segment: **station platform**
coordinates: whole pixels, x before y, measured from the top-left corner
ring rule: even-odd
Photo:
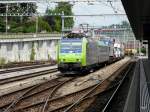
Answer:
[[[124,111],[122,112],[150,112],[150,60],[148,60],[148,59],[144,57],[140,57],[136,64],[134,71],[134,75],[133,76],[131,86],[130,84],[130,89],[128,93],[128,98],[127,96],[126,103],[124,109]]]

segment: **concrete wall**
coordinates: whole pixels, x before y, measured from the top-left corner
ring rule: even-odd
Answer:
[[[1,40],[0,45],[0,63],[17,62],[27,61],[31,61],[31,59],[38,60],[47,60],[51,59],[56,60],[56,46],[59,39],[54,38],[56,39],[50,38],[52,39],[47,39],[41,38],[43,39],[38,39],[32,40],[34,39],[30,40],[28,38],[28,41],[24,40],[14,41],[13,39]]]

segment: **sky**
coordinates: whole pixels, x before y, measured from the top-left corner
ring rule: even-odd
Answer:
[[[121,2],[116,2],[112,3],[113,7],[113,9],[110,4],[111,3],[103,2],[94,2],[93,5],[89,5],[88,3],[78,2],[79,3],[75,3],[72,10],[75,15],[92,15],[96,14],[94,15],[105,14],[115,14],[115,12],[116,10],[118,14],[125,14],[125,12]],[[75,27],[77,27],[79,24],[86,23],[90,24],[90,26],[97,26],[97,27],[110,25],[113,24],[117,24],[122,22],[120,21],[126,20],[128,21],[127,17],[125,16],[127,15],[117,16],[110,16],[106,15],[108,16],[98,16],[82,17],[84,16],[76,17],[74,19],[75,23]],[[44,2],[40,2],[36,5],[38,5],[38,12],[43,13],[44,13],[47,7],[47,6],[53,9],[55,5],[53,4],[55,3],[49,3],[42,1]]]

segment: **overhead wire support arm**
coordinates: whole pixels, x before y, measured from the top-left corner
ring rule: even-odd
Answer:
[[[38,16],[60,16],[64,18],[68,18],[71,17],[69,18],[75,17],[86,16],[90,16],[88,17],[92,16],[90,17],[95,16],[103,16],[101,17],[106,16],[126,16],[126,14],[124,13],[118,14],[120,13],[115,14],[109,13],[111,14],[95,14],[81,15],[64,15],[61,13],[60,13],[56,14],[58,13],[54,14],[53,13],[51,14],[39,13]],[[37,13],[30,13],[32,14],[27,13],[21,14],[23,13],[6,13],[8,14],[4,13],[0,13],[0,16],[7,16],[5,15],[10,16],[37,16]]]
[[[0,0],[0,3],[6,4],[6,3],[10,4],[8,3],[35,3],[39,0]]]
[[[8,12],[8,4],[6,4],[6,13],[5,11],[6,15],[5,18],[6,16],[6,27],[5,25],[6,29],[6,34],[7,36],[8,28],[8,14],[7,16]]]
[[[64,11],[62,11],[61,20],[62,18],[62,37],[64,34],[63,35],[64,30],[64,26],[65,28],[64,23],[65,25],[64,21],[65,17],[64,19]]]
[[[110,3],[110,5],[115,13],[117,13],[117,11],[113,5],[112,4],[112,0],[110,0],[106,1]]]
[[[94,14],[82,15],[65,15],[62,17],[67,18],[71,17],[69,18],[73,17],[86,16],[90,16],[88,17],[92,16],[91,17],[95,16],[99,16],[97,17],[102,16],[102,17],[105,16],[125,16],[127,15],[123,13],[121,14],[115,14],[109,13],[111,14]]]

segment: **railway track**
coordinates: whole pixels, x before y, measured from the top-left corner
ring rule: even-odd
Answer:
[[[124,94],[128,93],[129,88],[125,86],[131,85],[129,84],[132,82],[130,82],[133,77],[133,73],[132,73],[134,69],[133,69],[135,66],[135,62],[133,62],[132,65],[130,65],[129,69],[126,71],[123,77],[119,82],[118,84],[114,89],[114,90],[113,94],[112,94],[107,102],[104,107],[102,111],[103,112],[108,112],[108,110],[113,112],[116,111],[123,111],[125,104],[125,103],[127,96],[125,98],[125,94],[123,97],[122,94]],[[114,104],[118,102],[120,102],[121,104],[120,106],[116,104]],[[120,99],[118,96],[118,95],[121,97]],[[122,102],[121,101],[117,101],[118,100],[122,100]],[[123,101],[124,99],[124,103],[123,105]],[[114,103],[113,103],[114,101],[116,102]],[[117,110],[115,109],[116,107],[117,109]],[[126,93],[125,91],[126,89]]]
[[[26,74],[19,76],[9,77],[4,79],[0,79],[0,85],[7,84],[8,83],[17,81],[29,78],[36,77],[41,75],[45,75],[51,73],[56,72],[59,70],[56,68],[52,69],[36,72],[27,74]]]
[[[118,80],[112,83],[110,87],[108,87],[105,91],[101,92],[98,90],[98,86],[102,83],[100,83],[97,85],[90,91],[76,101],[72,104],[69,106],[67,106],[57,110],[57,111],[70,112],[78,112],[80,109],[80,112],[89,112],[93,111],[95,112],[99,111],[104,112],[109,112],[109,110],[110,110],[113,99],[115,98],[118,91],[121,87],[121,86],[124,82],[124,81],[127,77],[127,76],[131,70],[133,66],[133,64],[131,64],[130,67],[128,67],[126,72],[122,74],[121,73],[121,78],[119,75],[119,79],[116,79]],[[86,111],[86,107],[87,108],[95,101],[93,100],[97,100],[97,97],[98,95],[101,96],[99,100],[98,99],[98,103],[102,106],[97,109],[99,110],[94,109],[94,108],[89,110],[87,109]],[[117,76],[116,78],[118,78]]]
[[[44,112],[47,106],[47,103],[49,99],[53,97],[53,96],[57,90],[58,89],[66,83],[74,79],[75,78],[69,77],[61,77],[54,79],[50,81],[46,82],[42,84],[36,85],[27,89],[22,90],[17,94],[21,94],[18,96],[15,92],[14,94],[12,93],[14,95],[4,96],[5,98],[1,98],[0,101],[0,106],[1,110],[3,110],[5,112],[9,112],[13,110],[13,108],[17,106],[18,108],[18,105],[22,105],[22,100],[24,105],[33,104],[35,102],[43,101],[45,102],[43,106],[43,112]],[[10,99],[8,100],[7,101],[6,103],[6,100],[7,99]]]
[[[0,74],[8,73],[13,72],[20,71],[33,69],[43,67],[53,66],[50,64],[40,64],[38,65],[34,65],[26,66],[18,67],[10,68],[0,69]]]
[[[94,89],[90,91],[92,93],[87,93],[86,95],[82,97],[77,101],[73,103],[73,104],[66,108],[62,108],[62,111],[65,112],[78,112],[80,109],[80,112],[92,112],[90,111],[99,112],[111,112],[110,110],[111,106],[110,105],[115,102],[112,102],[112,101],[116,96],[117,93],[121,87],[124,82],[124,81],[127,77],[127,76],[131,70],[133,66],[134,65],[130,65],[130,66],[125,73],[122,74],[121,77],[111,84],[112,85],[105,90],[105,91],[97,93],[94,93],[95,90]],[[94,103],[95,99],[96,100],[98,101],[96,102],[100,104],[96,107],[96,103],[92,108],[88,109],[85,108],[89,108],[92,103]],[[100,96],[100,98],[96,98],[99,96]],[[90,94],[93,93],[95,94]],[[116,78],[118,78],[117,76]],[[96,109],[97,108],[99,109]]]
[[[16,106],[14,109],[15,112],[25,111],[28,112],[34,111],[35,112],[40,112],[38,111],[45,112],[54,112],[61,111],[59,112],[66,111],[66,112],[71,110],[74,106],[80,102],[85,99],[90,98],[93,96],[95,96],[100,93],[104,92],[107,88],[112,82],[121,72],[124,69],[129,65],[127,64],[122,68],[117,71],[117,72],[106,79],[102,81],[98,81],[100,82],[97,84],[72,93],[70,93],[66,95],[60,96],[62,95],[57,95],[51,98],[48,98],[47,103],[46,101],[46,106],[43,107],[44,103],[45,105],[45,100],[43,101],[35,102],[31,104],[27,103],[18,103],[21,105]]]

